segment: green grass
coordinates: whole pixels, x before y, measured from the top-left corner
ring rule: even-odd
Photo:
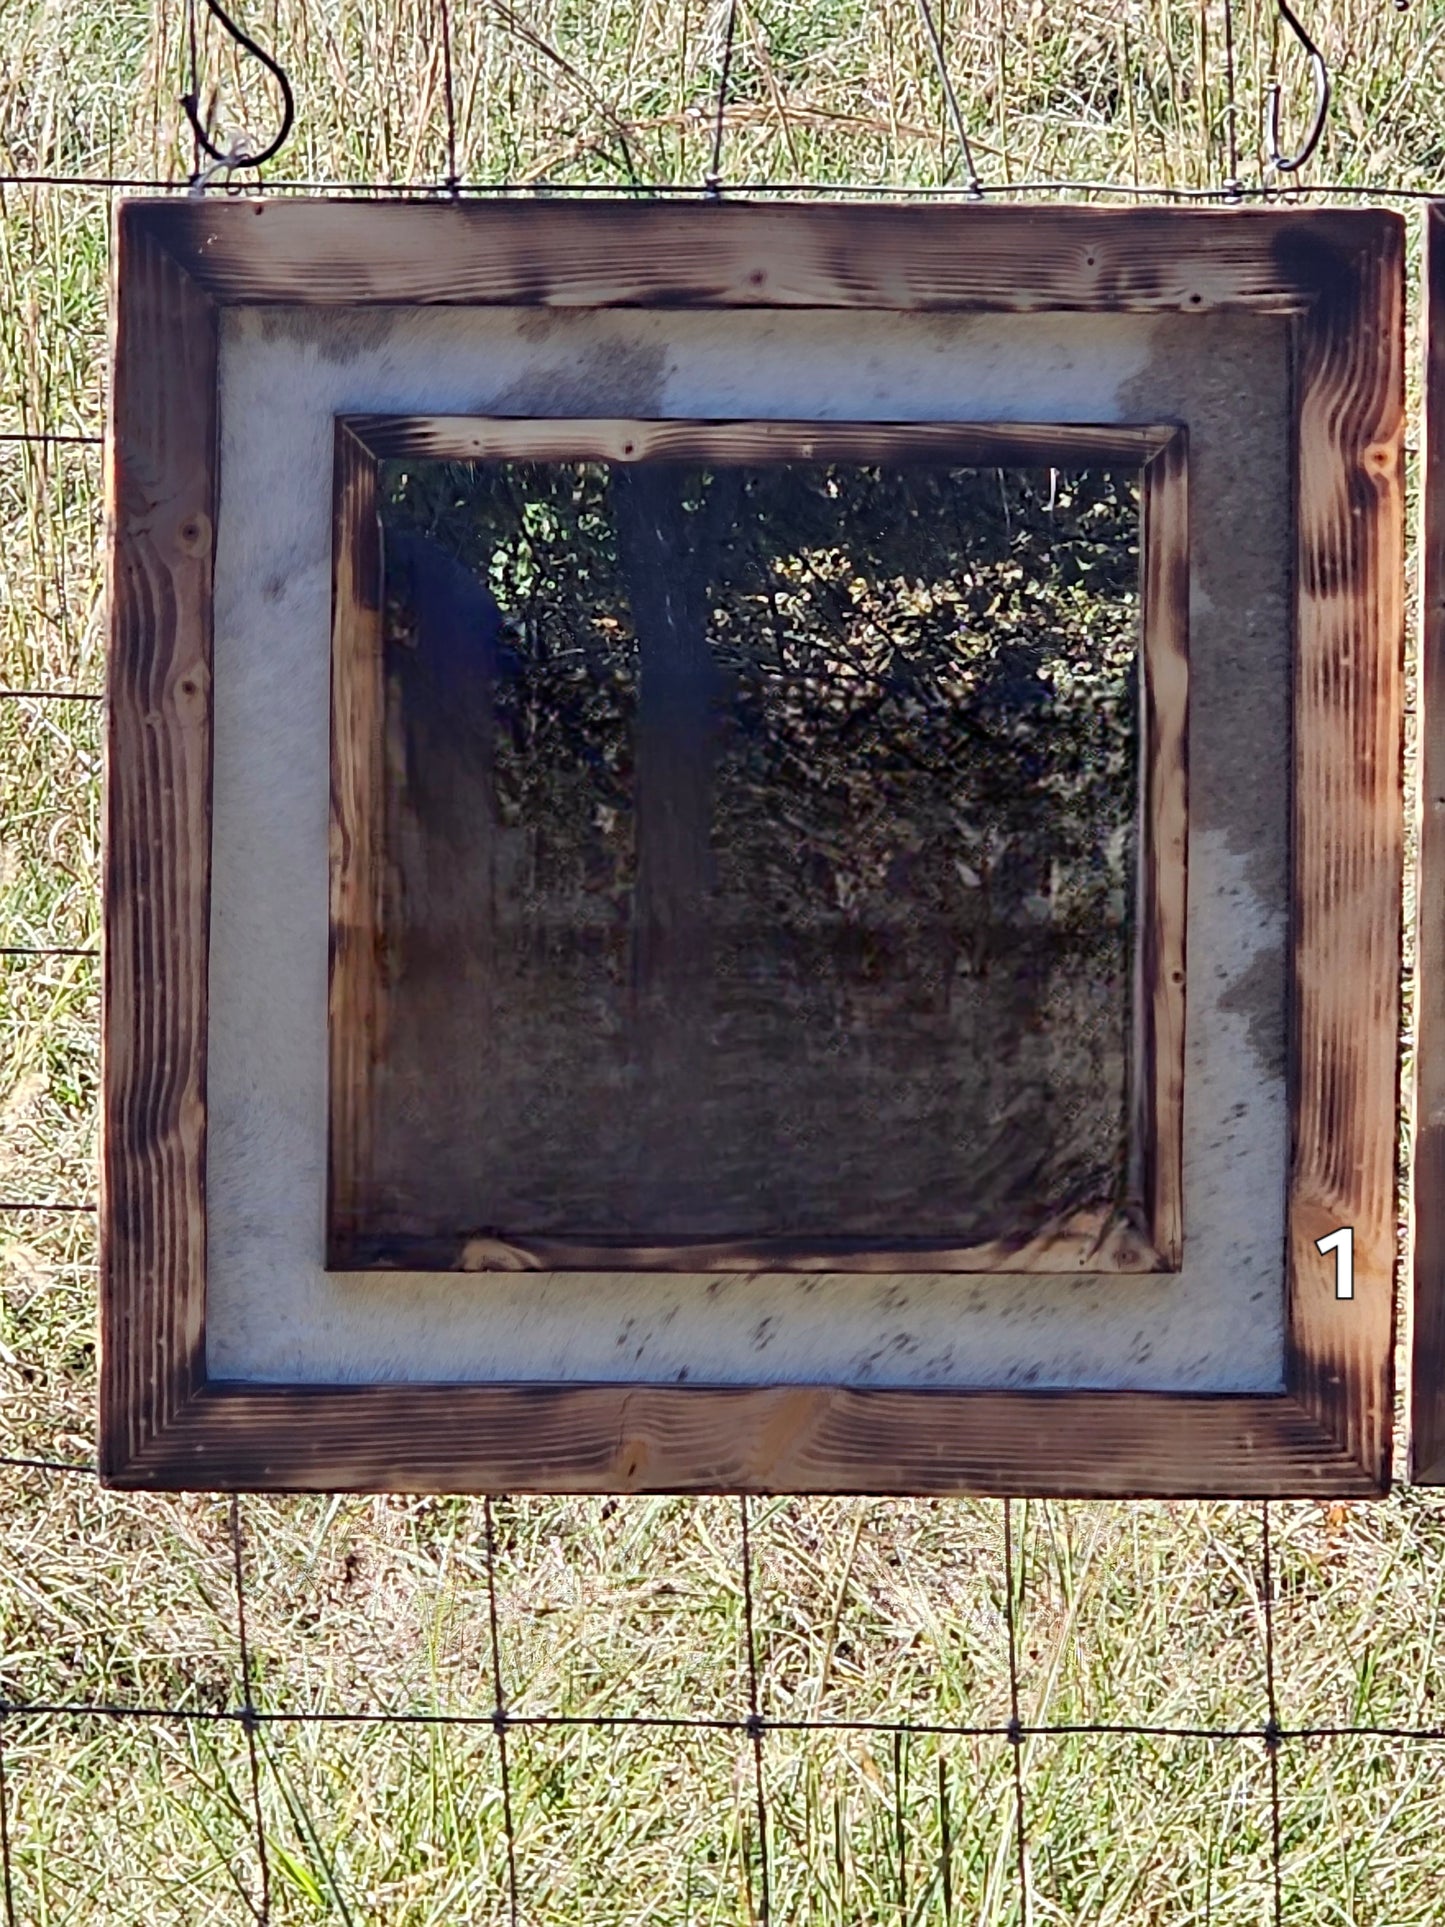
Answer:
[[[806,1927],[942,1923],[944,1833],[954,1923],[1020,1922],[1011,1746],[997,1735],[828,1731],[809,1721],[1000,1725],[1011,1710],[1001,1505],[838,1501],[759,1504],[752,1513],[758,1705],[778,1726],[762,1742],[772,1918]],[[256,1705],[298,1717],[263,1724],[257,1758],[276,1923],[506,1923],[508,1876],[482,1507],[466,1501],[246,1499],[247,1621]],[[1014,1507],[1019,1711],[1027,1724],[1259,1729],[1267,1712],[1259,1509],[1232,1505],[1028,1504]],[[737,1505],[717,1500],[529,1501],[496,1507],[498,1625],[505,1696],[517,1715],[743,1717],[750,1706]],[[226,1501],[106,1495],[85,1474],[0,1471],[0,1694],[7,1702],[217,1711],[240,1703],[240,1658]],[[246,1921],[260,1896],[246,1735],[236,1723],[50,1713],[2,1721],[16,1919],[49,1927]],[[957,86],[987,181],[1106,180],[1199,187],[1228,174],[1220,0],[938,1]],[[735,1730],[519,1724],[506,1737],[521,1919],[543,1927],[757,1921],[760,1853],[752,1743]],[[699,182],[707,171],[724,7],[667,0],[452,1],[460,170],[467,181]],[[1261,1740],[1073,1732],[1028,1738],[1020,1748],[1033,1922],[1253,1927],[1271,1918],[1270,1769]],[[1381,1506],[1275,1506],[1275,1669],[1285,1725],[1420,1727],[1445,1719],[1445,1502],[1404,1490]],[[724,153],[727,178],[936,186],[961,177],[914,0],[743,0]],[[6,0],[0,16],[0,170],[184,176],[182,7]],[[1358,1736],[1286,1741],[1278,1755],[1286,1920],[1331,1927],[1404,1927],[1441,1918],[1445,1792],[1438,1744]],[[270,0],[243,13],[294,75],[301,118],[279,172],[314,181],[444,178],[448,155],[436,8],[419,0]],[[107,194],[36,186],[0,189],[0,430],[94,432],[103,418]],[[0,686],[95,691],[101,667],[99,451],[0,446]],[[96,706],[0,701],[0,944],[91,944],[98,916]],[[95,1196],[96,964],[57,957],[5,961],[0,974],[0,1196],[75,1205]],[[84,1212],[0,1217],[0,1453],[72,1460],[92,1453],[94,1225]],[[1337,0],[1308,9],[1336,75],[1336,109],[1311,179],[1429,187],[1445,172],[1445,2]],[[1260,180],[1258,133],[1278,24],[1268,0],[1236,9],[1242,175]],[[269,126],[275,103],[206,36],[222,131]],[[1303,64],[1284,62],[1288,128],[1308,107]],[[411,1725],[321,1715],[462,1714],[479,1724]]]

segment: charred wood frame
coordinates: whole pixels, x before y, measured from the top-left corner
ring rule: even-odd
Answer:
[[[685,1271],[1167,1271],[1177,1269],[1182,1241],[1182,1127],[1186,854],[1188,550],[1185,432],[1182,428],[998,425],[476,420],[444,418],[354,418],[338,422],[332,733],[331,1121],[328,1261],[333,1269],[525,1270],[651,1268]],[[382,461],[405,459],[448,461],[590,461],[616,464],[784,462],[937,463],[973,467],[1134,468],[1141,474],[1138,878],[1126,1099],[1127,1135],[1123,1192],[1056,1217],[1033,1235],[962,1247],[917,1237],[733,1238],[664,1242],[543,1237],[417,1222],[377,1235],[369,1155],[378,1132],[372,1086],[390,1033],[388,947],[379,907],[386,893],[384,815],[386,709],[378,475]],[[487,1156],[484,1124],[474,1148],[479,1165]]]
[[[104,1063],[102,1473],[112,1485],[379,1490],[714,1490],[1100,1494],[1373,1494],[1389,1482],[1401,876],[1402,222],[1377,211],[594,205],[412,205],[196,200],[123,203],[117,219],[113,402],[108,455],[111,561]],[[1267,1392],[914,1389],[835,1383],[272,1383],[214,1376],[207,1363],[207,1067],[211,886],[213,567],[222,496],[217,355],[227,307],[366,310],[435,306],[553,310],[866,310],[916,313],[1285,317],[1290,337],[1294,550],[1291,828],[1288,1239],[1280,1264],[1285,1327],[1283,1384]],[[1157,1154],[1139,1262],[1167,1266],[1180,1236],[1172,1036],[1145,1088]],[[1156,834],[1158,959],[1151,964],[1155,1039],[1179,1021],[1171,899],[1182,902],[1183,872]],[[1146,539],[1146,599],[1182,658],[1180,519],[1172,539]],[[1175,687],[1149,745],[1150,822],[1182,808],[1182,767],[1165,771],[1152,749],[1182,724],[1182,689]],[[932,428],[993,461],[1012,435],[1059,446],[1059,428]],[[1111,427],[1106,443],[1150,433],[1153,469],[1182,495],[1184,438]],[[1354,1236],[1354,1297],[1342,1300],[1317,1241],[1348,1225]],[[341,478],[364,501],[377,427],[351,423]],[[339,850],[332,868],[342,953],[358,921],[346,895],[365,852]],[[460,449],[479,424],[431,420],[410,429]],[[368,701],[348,680],[342,653],[338,742],[345,777],[347,703]],[[769,430],[847,439],[846,425]]]

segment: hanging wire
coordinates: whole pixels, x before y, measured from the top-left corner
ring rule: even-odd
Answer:
[[[452,41],[449,0],[439,0],[442,39],[443,83],[446,124],[447,162],[448,169],[445,185],[454,198],[459,194],[460,180],[457,164],[457,130],[454,87]]]
[[[1224,0],[1223,14],[1224,44],[1224,73],[1226,96],[1224,121],[1227,155],[1227,175],[1223,185],[1226,200],[1237,203],[1242,197],[1243,186],[1239,169],[1237,87],[1233,0]]]
[[[730,0],[725,27],[723,49],[716,100],[711,159],[711,165],[704,181],[705,189],[710,198],[720,198],[722,189],[721,166],[725,123],[735,39],[739,0]]]
[[[225,151],[213,144],[200,113],[199,59],[195,18],[195,0],[188,0],[188,31],[191,71],[189,92],[181,96],[181,104],[191,128],[196,149],[195,162],[190,181],[191,189],[202,189],[215,172],[260,168],[278,152],[290,135],[295,115],[294,95],[289,78],[277,59],[246,34],[215,0],[203,0],[210,14],[234,41],[268,70],[279,87],[282,100],[282,118],[278,131],[268,143],[259,149],[247,150],[237,145]],[[200,163],[201,153],[208,157],[214,166],[204,170]]]
[[[189,55],[190,93],[180,98],[192,132],[192,169],[190,178],[192,183],[200,179],[202,172],[202,136],[199,117],[199,57],[196,12],[196,0],[186,0],[186,25]]]
[[[946,105],[952,120],[964,168],[968,193],[971,198],[982,199],[985,191],[977,168],[962,111],[949,71],[943,40],[932,7],[931,0],[918,0],[920,13],[931,47]]]
[[[1265,124],[1265,143],[1270,165],[1279,172],[1293,172],[1301,167],[1313,156],[1323,136],[1331,99],[1331,85],[1328,67],[1318,46],[1303,26],[1287,0],[1275,0],[1278,15],[1307,57],[1311,70],[1315,92],[1313,116],[1303,142],[1293,154],[1285,154],[1281,147],[1281,85],[1277,77],[1271,80],[1266,91]]]

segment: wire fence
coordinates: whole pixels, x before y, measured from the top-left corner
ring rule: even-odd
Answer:
[[[910,1920],[909,1881],[913,1861],[904,1832],[904,1743],[918,1738],[1000,1740],[1009,1748],[1017,1919],[1030,1919],[1032,1854],[1023,1755],[1029,1739],[1078,1735],[1258,1744],[1267,1763],[1270,1840],[1270,1903],[1273,1920],[1283,1920],[1285,1892],[1279,1752],[1288,1742],[1349,1736],[1418,1743],[1445,1741],[1445,1726],[1283,1725],[1276,1698],[1274,1636],[1275,1596],[1268,1501],[1259,1507],[1261,1553],[1258,1596],[1262,1610],[1265,1690],[1257,1723],[1242,1725],[1189,1725],[1121,1720],[1030,1724],[1023,1719],[1013,1503],[1002,1500],[1005,1622],[1007,1636],[1008,1718],[992,1723],[939,1722],[920,1719],[791,1719],[765,1716],[761,1704],[749,1499],[738,1498],[741,1600],[745,1639],[739,1710],[730,1715],[517,1713],[509,1709],[504,1688],[504,1646],[496,1576],[496,1538],[491,1500],[482,1502],[492,1704],[488,1712],[263,1710],[254,1704],[247,1636],[247,1585],[241,1498],[232,1496],[227,1507],[239,1668],[239,1704],[210,1708],[70,1701],[0,1702],[0,1858],[8,1923],[22,1918],[15,1901],[6,1759],[6,1736],[19,1722],[43,1719],[232,1723],[244,1734],[258,1889],[249,1904],[257,1920],[270,1920],[271,1852],[262,1798],[262,1761],[257,1735],[266,1726],[377,1724],[489,1728],[493,1732],[506,1865],[505,1900],[509,1919],[532,1918],[520,1880],[508,1758],[509,1737],[519,1732],[593,1728],[745,1734],[752,1754],[756,1846],[750,1860],[750,1919],[773,1919],[768,1842],[775,1826],[770,1816],[766,1743],[769,1735],[805,1732],[883,1736],[890,1741],[898,1919]],[[954,1914],[953,1824],[947,1753],[937,1756],[938,1856],[934,1883],[943,1921],[976,1916]],[[0,1464],[89,1477],[89,1466],[5,1457]]]
[[[26,1412],[36,1378],[58,1381],[37,1446],[0,1455],[11,1488],[0,1633],[0,1878],[5,1922],[155,1918],[162,1901],[182,1918],[337,1919],[1002,1921],[1434,1920],[1445,1875],[1445,1792],[1432,1793],[1437,1623],[1445,1624],[1445,1502],[1404,1494],[1373,1513],[1345,1506],[1115,1507],[772,1505],[760,1501],[380,1502],[360,1579],[333,1545],[341,1502],[297,1501],[300,1582],[277,1552],[281,1501],[126,1499],[46,1496],[95,1487],[94,1465],[73,1446],[90,1422],[75,1406],[77,1318],[0,1326],[0,1352]],[[644,179],[622,133],[620,180],[467,179],[451,10],[434,9],[444,128],[436,179],[287,179],[264,173],[292,129],[292,87],[279,63],[208,0],[184,20],[190,170],[153,173],[8,171],[0,189],[84,191],[212,191],[247,175],[267,190],[429,197],[506,193],[1019,197],[1058,194],[1231,204],[1279,197],[1427,199],[1428,183],[1302,179],[1327,130],[1333,78],[1320,47],[1284,0],[1271,13],[1303,128],[1288,133],[1278,72],[1265,87],[1258,140],[1243,139],[1235,5],[1198,9],[1214,51],[1218,179],[1206,182],[991,177],[950,69],[946,19],[924,0],[917,21],[938,77],[940,127],[952,151],[939,180],[904,185],[729,177],[730,108],[741,36],[758,24],[742,0],[715,9],[716,77],[698,180]],[[53,607],[10,609],[11,629],[52,621],[66,648],[14,651],[3,749],[21,760],[56,750],[52,787],[32,786],[6,884],[19,907],[0,959],[43,984],[8,988],[7,1027],[45,1056],[63,1026],[94,1023],[95,863],[56,846],[61,800],[99,779],[81,717],[102,702],[94,647],[66,652],[95,590],[64,552],[67,516],[94,527],[98,502],[57,480],[66,461],[93,461],[98,432],[31,419],[0,436],[21,464],[22,512],[59,525]],[[284,1757],[288,1734],[367,1728],[481,1742],[464,1767],[483,1792],[471,1832],[436,1811],[457,1789],[437,1755],[423,1762],[430,1817],[413,1839],[347,1877],[343,1826],[328,1841]],[[93,1878],[45,1874],[46,1858],[90,1864],[103,1808],[130,1798],[86,1748],[97,1732],[144,1727],[239,1736],[227,1766],[201,1750],[178,1781],[162,1765],[129,1852],[164,1804],[202,1811],[216,1888],[120,1852]],[[77,1307],[94,1287],[86,1156],[23,1129],[0,1139],[0,1211],[25,1259],[15,1302],[28,1312],[63,1268]],[[422,1593],[458,1618],[446,1669],[383,1692],[380,1612],[401,1623]],[[256,62],[276,133],[222,144],[207,103],[206,62],[224,79],[223,32]],[[547,1656],[548,1585],[573,1600],[571,1626],[613,1614],[627,1638],[571,1641],[565,1668]],[[204,1613],[156,1582],[143,1520],[165,1520],[162,1562],[193,1558]],[[741,1749],[708,1788],[718,1827],[689,1811],[693,1742]],[[562,1779],[545,1749],[590,1733],[618,1742],[589,1793],[574,1755]],[[1061,1774],[1044,1750],[1070,1741],[1150,1744],[1113,1774],[1077,1749]],[[1366,1747],[1371,1768],[1298,1765],[1330,1741]],[[462,1881],[446,1903],[426,1883],[418,1838]],[[1151,1885],[1150,1865],[1192,1830],[1187,1873]],[[32,917],[25,881],[51,861],[67,881]],[[65,1855],[39,1814],[69,1806],[81,1819]],[[634,1777],[628,1748],[661,1743],[655,1781]],[[314,1675],[277,1653],[288,1637],[323,1656]],[[83,1628],[73,1603],[88,1586],[113,1595]],[[1230,1757],[1225,1779],[1193,1763],[1192,1746]],[[587,1883],[566,1899],[556,1869],[569,1855]],[[1439,52],[1445,17],[1427,13],[1421,45]],[[606,1834],[614,1884],[582,1838]],[[257,1588],[268,1600],[263,1660],[255,1639]],[[583,1561],[595,1596],[579,1600],[568,1570]],[[624,1705],[628,1674],[660,1666]]]

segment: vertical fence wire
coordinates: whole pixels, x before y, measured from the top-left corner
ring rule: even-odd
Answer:
[[[946,1755],[940,1750],[937,1761],[937,1806],[940,1842],[939,1855],[939,1880],[942,1903],[944,1927],[950,1927],[953,1920],[952,1849],[951,1818]]]
[[[495,1515],[492,1498],[488,1495],[484,1501],[485,1554],[493,1707],[491,1722],[497,1741],[499,1782],[503,1816],[507,1874],[508,1911],[511,1927],[516,1927],[519,1919],[519,1897],[515,1827],[509,1754],[509,1719],[505,1701],[500,1620],[497,1595]]]
[[[260,1888],[259,1901],[250,1903],[260,1927],[269,1927],[271,1912],[271,1884],[270,1855],[262,1797],[257,1711],[254,1704],[246,1605],[246,1583],[240,1497],[232,1494],[228,1508],[228,1531],[232,1560],[238,1651],[242,1690],[240,1721],[246,1744],[251,1803]]]
[[[1003,1501],[1004,1579],[1008,1661],[1009,1718],[1007,1731],[1011,1756],[1014,1808],[1015,1854],[1021,1927],[1028,1927],[1029,1913],[1028,1851],[1022,1753],[1024,1736],[1020,1713],[1020,1676],[1014,1541],[1013,1501],[1007,1498]]]
[[[900,1927],[905,1927],[908,1920],[908,1860],[905,1818],[905,1733],[900,1728],[892,1736],[893,1803],[894,1841],[897,1857],[897,1910]]]
[[[7,1709],[0,1698],[0,1897],[3,1897],[5,1927],[16,1927],[17,1917],[15,1905],[10,1822],[10,1794],[7,1752],[6,1721]]]
[[[756,1636],[749,1495],[744,1493],[739,1498],[741,1575],[748,1707],[746,1729],[750,1738],[753,1758],[756,1820],[758,1836],[758,1919],[763,1927],[771,1921],[771,1873],[769,1851],[769,1816],[764,1769],[763,1726]]]
[[[1274,1567],[1271,1533],[1271,1504],[1267,1499],[1261,1502],[1261,1569],[1263,1636],[1267,1713],[1264,1738],[1268,1765],[1271,1841],[1272,1916],[1274,1927],[1282,1927],[1284,1894],[1281,1803],[1279,1777],[1279,1752],[1281,1741],[1276,1679],[1274,1604]]]

